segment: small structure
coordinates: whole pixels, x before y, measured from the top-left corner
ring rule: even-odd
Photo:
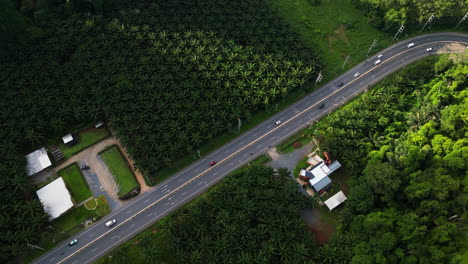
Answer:
[[[61,176],[59,178],[53,181],[36,192],[42,204],[45,211],[49,216],[49,220],[52,220],[58,217],[73,207],[74,204],[70,195]]]
[[[325,202],[326,205],[329,209],[331,211],[346,200],[347,200],[347,198],[342,191],[340,191],[327,200]]]
[[[300,170],[299,179],[308,182],[315,192],[319,192],[325,189],[331,185],[332,181],[328,176],[342,166],[337,160],[331,162],[328,156],[326,161],[330,163],[328,164],[319,156],[314,153],[308,155],[307,163],[311,165],[308,168]]]
[[[51,166],[52,164],[48,156],[47,152],[45,148],[41,148],[25,156],[26,160],[26,168],[28,176],[31,176]]]
[[[103,126],[104,124],[104,122],[103,121],[99,121],[95,124],[95,128],[99,128]]]
[[[79,140],[78,136],[72,134],[68,134],[62,137],[62,139],[64,144],[68,146],[71,146],[77,143]]]

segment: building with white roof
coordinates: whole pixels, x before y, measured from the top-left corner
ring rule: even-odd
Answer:
[[[45,211],[49,216],[49,220],[52,220],[58,217],[74,206],[73,202],[71,197],[61,176],[59,178],[53,181],[36,192],[42,204]]]
[[[79,141],[79,138],[76,136],[72,134],[68,134],[64,136],[63,135],[62,140],[65,145],[71,146],[75,144]]]
[[[332,210],[345,201],[347,198],[342,191],[340,191],[334,195],[327,200],[325,202],[326,206],[328,207],[330,211]]]
[[[45,148],[41,148],[25,156],[26,160],[26,168],[28,176],[31,176],[51,166],[52,164]]]

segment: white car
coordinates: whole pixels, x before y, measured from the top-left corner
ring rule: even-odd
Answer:
[[[374,65],[377,65],[381,63],[381,60],[378,60],[374,62]]]
[[[383,57],[383,54],[379,54],[377,57],[378,59],[379,57],[379,59]]]
[[[358,72],[354,74],[355,79],[356,78],[361,74]]]
[[[411,48],[415,46],[415,44],[414,43],[410,43],[406,46],[409,48]]]
[[[116,219],[113,219],[105,223],[106,226],[109,227],[113,226],[116,222]]]
[[[434,48],[430,47],[425,50],[428,52],[430,52],[434,50],[432,49]]]
[[[281,124],[281,121],[279,120],[275,122],[276,127],[277,126]]]

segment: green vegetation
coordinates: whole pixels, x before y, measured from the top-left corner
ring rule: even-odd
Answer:
[[[260,156],[254,160],[249,163],[252,165],[261,165],[266,163],[272,160],[270,156],[266,154],[264,154]]]
[[[434,19],[431,23],[432,26],[441,27],[445,26],[454,27],[468,11],[468,6],[466,1],[452,0],[427,0],[423,1],[417,0],[399,0],[395,1],[373,0],[356,0],[352,2],[369,18],[369,21],[378,28],[391,33],[395,32],[403,22],[413,31],[420,30],[429,17],[434,13]],[[466,30],[467,21],[464,24]]]
[[[96,209],[92,210],[86,209],[85,205],[75,208],[56,219],[51,222],[50,227],[40,233],[40,239],[35,244],[46,250],[37,250],[29,249],[25,254],[25,261],[30,262],[48,251],[65,240],[70,238],[77,233],[84,229],[83,222],[86,220],[98,221],[98,220],[111,212],[110,208],[104,195],[103,195],[96,198],[97,205]]]
[[[293,176],[296,178],[300,177],[299,176],[300,170],[303,169],[304,169],[310,166],[307,162],[308,158],[309,157],[306,157],[300,161],[296,166],[293,172]]]
[[[89,128],[85,130],[80,132],[79,135],[80,141],[76,144],[72,146],[67,146],[61,142],[60,148],[63,152],[65,160],[69,158],[73,155],[88,147],[97,143],[110,135],[109,131],[104,127],[100,128]]]
[[[155,2],[141,1],[110,1],[90,0],[52,1],[0,0],[0,56],[0,84],[2,88],[2,128],[0,132],[0,153],[6,154],[1,158],[0,175],[2,218],[2,227],[0,262],[22,253],[28,243],[35,244],[40,238],[40,230],[48,225],[40,204],[36,202],[24,171],[24,151],[45,145],[49,138],[59,138],[66,131],[77,124],[108,120],[113,124],[116,134],[129,152],[137,168],[150,177],[152,183],[158,182],[191,161],[199,149],[215,149],[218,136],[228,134],[223,141],[236,134],[238,119],[242,120],[244,128],[250,126],[266,115],[275,111],[277,103],[286,105],[292,94],[300,96],[305,90],[310,90],[310,80],[315,77],[318,70],[325,69],[325,79],[332,77],[349,51],[352,64],[360,60],[373,38],[384,39],[378,43],[384,46],[386,37],[367,27],[347,1],[323,1],[322,5],[308,6],[302,1],[291,1],[288,5],[274,0],[204,1],[164,0]],[[301,15],[300,10],[310,10]],[[319,1],[309,0],[314,5]]]
[[[115,180],[119,187],[119,191],[118,193],[119,197],[123,196],[135,189],[139,187],[139,185],[134,176],[120,150],[117,146],[114,145],[99,154],[102,158],[115,179]]]
[[[277,152],[280,153],[285,154],[293,152],[296,149],[310,143],[312,141],[311,137],[304,137],[303,133],[298,135],[295,135],[285,140],[278,145],[276,147]]]
[[[396,74],[361,97],[317,124],[319,137],[323,138],[323,149],[332,151],[346,166],[354,178],[349,182],[350,193],[344,209],[340,213],[340,227],[333,241],[322,248],[331,253],[328,260],[321,263],[376,263],[380,261],[414,263],[457,263],[462,259],[467,240],[462,234],[466,232],[466,213],[464,209],[465,199],[468,144],[466,138],[468,134],[467,111],[468,100],[466,94],[468,67],[466,54],[432,58],[419,62]],[[343,236],[348,239],[340,241]]]
[[[92,196],[92,193],[77,164],[75,162],[69,166],[65,168],[58,172],[58,175],[63,178],[76,204],[78,204]]]
[[[150,257],[153,262],[180,263],[198,263],[202,261],[208,263],[253,263],[260,261],[267,263],[304,263],[313,257],[316,252],[312,234],[305,230],[305,226],[299,216],[300,209],[305,207],[312,206],[313,202],[298,192],[296,184],[290,179],[287,170],[281,170],[276,175],[272,168],[253,166],[246,169],[232,174],[203,198],[194,203],[182,208],[136,239],[140,243],[127,243],[111,254],[113,259],[105,258],[101,263],[120,263],[126,260],[144,260]],[[151,234],[150,230],[156,230],[156,235]],[[170,251],[169,257],[164,252]]]
[[[374,48],[374,52],[387,46],[390,42],[391,38],[369,25],[367,21],[360,10],[355,7],[349,0],[322,0],[318,1],[302,0],[267,0],[268,3],[280,13],[296,32],[300,34],[302,39],[310,50],[321,56],[321,60],[324,66],[322,70],[324,75],[324,80],[330,80],[336,77],[335,73],[340,73],[347,55],[351,56],[345,70],[356,64],[366,60],[366,54],[374,39],[378,39],[378,45]]]

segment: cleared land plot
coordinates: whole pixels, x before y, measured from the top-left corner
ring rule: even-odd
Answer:
[[[103,159],[112,174],[115,178],[116,181],[119,186],[119,190],[118,195],[121,196],[125,195],[139,186],[132,172],[128,166],[126,160],[125,160],[117,146],[115,145],[104,151],[99,154]]]
[[[347,55],[350,55],[350,61],[348,61],[348,65],[356,64],[366,59],[367,50],[375,39],[379,40],[371,53],[372,54],[388,45],[391,39],[387,36],[368,24],[365,16],[348,0],[321,0],[319,5],[311,5],[311,1],[305,0],[269,0],[270,6],[276,9],[303,38],[307,46],[317,54],[321,54],[323,63],[325,67],[324,72],[325,78],[331,73],[335,78],[334,72],[340,71]]]
[[[72,146],[67,146],[61,142],[60,147],[64,154],[64,158],[67,159],[71,157],[71,156],[92,145],[95,144],[110,135],[110,133],[106,127],[102,127],[100,128],[90,128],[83,131],[79,133],[80,141],[76,144]]]
[[[65,168],[58,172],[58,175],[63,178],[74,200],[77,204],[82,202],[92,196],[92,193],[77,164],[73,162],[73,164]]]

